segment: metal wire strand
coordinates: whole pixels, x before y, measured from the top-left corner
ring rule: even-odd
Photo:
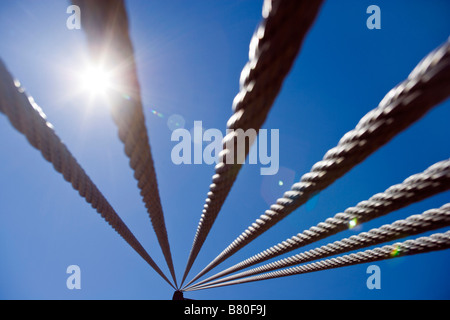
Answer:
[[[155,169],[144,117],[139,84],[134,56],[134,51],[128,29],[128,20],[124,2],[120,0],[98,0],[94,1],[80,0],[72,0],[72,3],[80,7],[82,14],[82,28],[86,34],[90,50],[96,63],[111,72],[113,85],[113,89],[109,91],[109,99],[113,118],[119,130],[119,138],[124,144],[125,152],[129,159],[130,166],[134,171],[134,176],[138,182],[138,186],[150,218],[151,222],[175,285],[177,284],[164,216],[159,193]]]
[[[410,240],[369,250],[364,251],[316,262],[309,264],[285,269],[245,278],[218,284],[192,288],[184,291],[192,291],[246,283],[302,274],[338,268],[360,264],[390,259],[399,257],[431,252],[450,248],[450,231],[443,233],[437,233],[427,237],[422,237],[414,240]]]
[[[105,220],[159,275],[173,287],[171,283],[135,237],[109,203],[91,180],[53,130],[53,126],[47,121],[44,113],[31,96],[27,96],[24,90],[18,81],[15,81],[2,61],[0,59],[0,111],[6,115],[15,129],[24,134],[31,145],[40,151],[45,159],[53,164],[54,169],[58,172],[62,174],[65,180],[72,184],[72,186]]]
[[[309,173],[304,174],[299,182],[294,184],[286,193],[226,248],[189,283],[196,280],[227,259],[277,223],[303,204],[312,196],[327,187],[390,140],[397,134],[419,119],[429,110],[447,98],[450,93],[450,39],[442,45],[433,51],[422,60],[409,75],[407,79],[391,90],[383,99],[378,106],[363,117],[354,129],[348,132],[342,137],[337,146],[328,151],[322,160],[316,163]]]
[[[429,231],[433,231],[441,228],[450,226],[450,204],[448,203],[439,208],[427,210],[421,214],[413,215],[403,220],[398,220],[391,224],[387,224],[356,235],[295,255],[234,275],[210,282],[204,283],[201,286],[216,284],[238,279],[292,266],[336,255],[371,246],[376,245]],[[199,287],[200,283],[194,286]]]
[[[382,193],[378,193],[367,200],[359,203],[354,207],[347,208],[344,212],[338,213],[334,216],[296,235],[230,267],[196,284],[199,285],[260,263],[323,239],[357,225],[371,220],[412,204],[439,193],[450,189],[450,159],[436,163],[423,172],[410,176],[401,183],[390,187]]]
[[[233,114],[227,123],[227,129],[233,129],[223,139],[223,150],[220,154],[215,170],[204,207],[193,242],[183,278],[182,283],[184,282],[218,215],[220,210],[236,179],[243,162],[248,154],[251,143],[245,145],[245,139],[241,139],[245,131],[253,128],[257,133],[264,122],[273,103],[281,88],[282,84],[292,65],[299,51],[303,41],[319,10],[322,0],[299,0],[295,1],[277,0],[265,0],[263,7],[263,19],[254,34],[250,43],[249,60],[242,71],[240,79],[240,90],[233,102]],[[236,153],[242,143],[244,144],[244,154]]]

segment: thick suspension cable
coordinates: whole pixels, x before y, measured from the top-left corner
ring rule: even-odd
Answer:
[[[192,291],[219,287],[246,283],[302,274],[338,268],[360,264],[390,259],[400,257],[448,249],[450,248],[450,231],[443,233],[438,233],[428,236],[389,245],[338,257],[316,262],[309,264],[276,271],[254,276],[209,286],[199,287],[195,287],[184,291]]]
[[[182,282],[183,283],[189,272],[218,215],[220,210],[236,179],[243,162],[248,154],[251,142],[246,146],[244,134],[249,128],[258,132],[267,117],[268,113],[282,86],[284,80],[292,66],[309,29],[316,17],[323,0],[299,0],[295,1],[277,0],[265,0],[262,13],[263,19],[254,34],[250,43],[249,60],[241,73],[240,82],[240,90],[233,102],[233,114],[227,123],[227,129],[233,130],[226,135],[223,140],[223,150],[219,156],[206,201],[195,235]],[[244,150],[241,154],[237,154],[239,149]]]
[[[342,231],[352,228],[361,223],[366,222],[407,206],[439,193],[450,189],[450,159],[436,163],[428,168],[423,172],[410,176],[401,183],[390,187],[382,193],[377,193],[367,200],[359,202],[355,207],[347,208],[344,212],[338,213],[334,216],[298,234],[224,270],[196,284],[199,285],[260,263],[302,247],[323,239]]]
[[[450,226],[450,205],[448,203],[437,209],[431,209],[426,211],[421,214],[414,215],[402,220],[398,220],[391,224],[387,224],[356,235],[326,245],[261,266],[241,273],[210,282],[206,283],[201,286],[212,285],[272,271],[293,266],[300,264],[317,260],[363,248],[384,243],[429,231],[433,231],[441,228]],[[199,286],[200,283],[194,286]]]
[[[120,0],[97,0],[93,1],[81,0],[72,0],[72,3],[79,6],[82,13],[82,27],[86,33],[89,46],[96,63],[111,71],[113,77],[114,87],[109,93],[112,114],[119,131],[119,138],[124,144],[126,154],[129,158],[130,167],[134,170],[134,176],[138,182],[138,186],[160,246],[173,279],[176,286],[177,284],[169,242],[158,187],[155,169],[145,122],[139,84],[134,56],[134,51],[129,34],[128,20],[124,2]]]
[[[72,186],[112,227],[159,275],[173,287],[171,283],[128,228],[105,198],[78,163],[67,148],[53,130],[53,126],[47,121],[44,113],[41,108],[37,105],[32,97],[26,95],[24,90],[18,81],[15,81],[1,60],[0,61],[0,111],[6,115],[15,129],[24,134],[31,145],[40,151],[45,159],[53,164],[54,169],[58,172],[62,174],[65,180],[72,184]]]
[[[227,259],[273,226],[307,201],[311,196],[324,189],[393,138],[397,134],[419,119],[430,109],[446,99],[450,93],[450,39],[433,51],[422,60],[409,75],[407,79],[391,90],[384,98],[377,107],[365,115],[353,130],[349,131],[342,137],[337,146],[327,152],[322,160],[316,163],[309,172],[302,176],[300,182],[296,183],[274,204],[226,248],[190,282],[191,283]]]

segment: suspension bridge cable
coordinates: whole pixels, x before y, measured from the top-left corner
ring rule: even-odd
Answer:
[[[176,278],[158,187],[154,163],[145,122],[139,84],[134,56],[134,51],[129,34],[128,20],[124,2],[120,0],[98,0],[94,1],[80,0],[72,0],[72,3],[79,6],[82,12],[82,27],[86,33],[89,46],[92,54],[97,63],[110,70],[113,77],[114,87],[109,93],[112,115],[119,131],[119,138],[124,144],[125,153],[129,158],[130,167],[134,170],[134,178],[138,181],[138,186],[160,246],[176,287],[177,285]]]
[[[219,287],[246,283],[302,274],[319,271],[332,269],[395,258],[441,250],[450,249],[450,231],[443,233],[438,233],[428,236],[389,245],[338,257],[316,262],[309,264],[276,271],[254,276],[209,286],[199,287],[195,287],[184,291],[192,291]]]
[[[450,93],[450,41],[448,38],[446,42],[426,56],[414,69],[406,79],[390,91],[383,99],[378,106],[363,117],[354,129],[348,132],[342,137],[337,146],[327,152],[322,160],[316,163],[312,168],[310,172],[303,175],[300,182],[296,183],[274,204],[226,248],[193,279],[191,283],[221,263],[255,239],[303,204],[313,195],[324,189],[393,138],[397,134],[419,119],[433,107],[446,99]]]
[[[411,176],[404,180],[403,182],[390,187],[382,193],[377,193],[367,200],[359,202],[355,207],[347,208],[344,212],[338,213],[334,216],[298,234],[224,270],[208,278],[197,283],[199,285],[260,263],[323,239],[342,231],[355,227],[358,224],[369,221],[439,193],[450,189],[450,159],[448,159],[434,164],[422,172]]]
[[[290,70],[310,27],[313,23],[323,0],[300,0],[296,1],[276,0],[265,0],[262,13],[263,19],[252,37],[249,50],[249,60],[242,71],[240,79],[240,90],[233,102],[233,114],[227,123],[227,129],[233,129],[223,139],[223,149],[219,156],[219,160],[215,170],[204,207],[193,242],[182,281],[182,285],[211,229],[249,151],[251,142],[245,146],[245,137],[241,139],[247,129],[252,129],[258,132],[265,120],[286,76]],[[238,144],[244,144],[243,152],[238,155]]]
[[[427,210],[421,214],[414,215],[402,220],[398,220],[391,224],[384,225],[379,228],[375,228],[350,237],[295,255],[234,275],[200,285],[200,283],[193,287],[212,285],[238,279],[293,266],[300,264],[317,260],[371,246],[380,244],[429,231],[433,231],[441,228],[450,226],[450,204],[448,203],[439,208]]]
[[[32,97],[27,95],[18,81],[15,81],[7,69],[2,60],[0,60],[0,111],[6,115],[15,129],[24,134],[31,145],[40,151],[45,159],[53,164],[54,169],[58,172],[62,174],[65,180],[72,184],[72,186],[105,220],[159,275],[173,287],[171,283],[121,219],[109,203],[91,180],[53,130],[53,126],[47,121],[44,113],[41,108],[37,105]]]

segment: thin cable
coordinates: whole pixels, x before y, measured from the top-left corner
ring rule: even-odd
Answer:
[[[113,118],[118,128],[120,140],[124,143],[125,153],[129,158],[130,166],[134,171],[134,176],[138,182],[138,186],[160,246],[176,287],[177,284],[169,242],[158,187],[155,169],[145,122],[139,84],[134,56],[134,51],[129,34],[128,20],[124,2],[120,0],[98,0],[94,1],[80,0],[72,0],[72,3],[80,7],[82,14],[82,27],[86,34],[89,46],[95,62],[111,72],[113,77],[114,87],[109,93],[109,98]]]
[[[427,210],[421,214],[414,215],[402,220],[398,220],[391,224],[386,224],[379,228],[375,228],[365,232],[326,245],[261,266],[244,272],[214,281],[203,284],[200,286],[212,285],[242,278],[293,266],[304,263],[364,248],[374,245],[378,245],[383,243],[434,230],[441,228],[450,226],[450,204],[447,203],[439,208]],[[199,287],[200,283],[194,286]]]
[[[393,138],[397,134],[422,117],[425,113],[448,97],[450,93],[450,40],[447,39],[445,43],[426,56],[415,68],[410,74],[407,79],[391,90],[384,98],[377,107],[365,115],[353,130],[349,131],[342,137],[337,146],[327,152],[322,160],[315,164],[309,173],[304,174],[300,181],[292,186],[291,190],[286,193],[226,248],[189,283],[191,283],[227,259],[269,229],[307,201],[311,196],[324,189]]]
[[[249,60],[242,71],[240,79],[240,90],[233,102],[233,114],[227,123],[227,129],[233,129],[223,139],[223,150],[219,155],[219,161],[216,167],[204,207],[193,242],[183,278],[182,285],[185,280],[218,215],[221,208],[236,179],[242,165],[249,151],[252,140],[246,146],[244,134],[248,129],[253,129],[258,132],[265,120],[286,76],[291,68],[309,29],[318,14],[322,0],[299,0],[295,1],[277,0],[265,0],[262,13],[263,19],[254,34],[250,43]],[[241,148],[245,151],[240,154],[236,151]]]
[[[448,249],[450,248],[450,231],[443,233],[437,233],[430,236],[384,246],[373,249],[350,254],[309,264],[263,274],[218,284],[190,289],[184,291],[192,291],[246,283],[302,274],[338,268],[360,264],[384,260],[406,256]]]
[[[0,60],[0,111],[6,115],[15,129],[24,134],[31,145],[40,151],[45,159],[53,164],[54,169],[63,175],[64,179],[72,184],[72,186],[112,227],[159,275],[173,287],[171,283],[121,219],[109,203],[91,180],[53,130],[53,126],[47,121],[44,113],[41,108],[37,105],[32,97],[27,95],[18,81],[15,81],[7,69],[2,60]]]
[[[338,213],[332,217],[298,234],[224,270],[196,284],[199,285],[260,263],[302,247],[323,239],[357,225],[374,219],[405,207],[409,205],[450,189],[450,159],[436,163],[422,172],[411,176],[406,179],[401,183],[390,187],[382,193],[377,193],[367,200],[360,202],[354,207],[347,208],[344,212]]]

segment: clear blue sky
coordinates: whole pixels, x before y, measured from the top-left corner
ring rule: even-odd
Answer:
[[[361,117],[376,106],[390,89],[405,78],[416,64],[430,51],[446,40],[450,30],[450,3],[445,0],[423,1],[401,1],[327,0],[281,92],[263,128],[280,130],[280,172],[274,176],[261,176],[258,165],[244,166],[190,274],[189,280],[217,255],[331,148],[335,146],[344,133],[354,128]],[[224,129],[231,112],[231,103],[238,90],[239,74],[248,59],[248,44],[261,16],[262,1],[250,0],[204,1],[157,1],[129,0],[127,4],[142,90],[144,108],[177,277],[181,279],[214,169],[211,165],[174,165],[169,155],[173,147],[167,122],[173,113],[183,116],[186,129],[192,129],[194,121],[202,121],[205,128]],[[12,126],[4,115],[0,117],[0,299],[171,299],[173,291],[104,221]],[[83,30],[66,29],[68,1],[0,1],[0,57],[42,108],[59,136],[146,249],[168,276],[167,269],[108,108],[100,98],[90,103],[86,94],[79,91],[75,74],[82,68],[87,52]],[[450,104],[447,100],[319,195],[315,200],[300,208],[213,271],[217,272],[332,216],[449,156]],[[366,288],[366,265],[362,265],[273,280],[187,293],[194,299],[450,299],[448,267],[450,252],[445,251],[375,263],[381,268],[381,291]],[[446,192],[305,248],[311,248],[443,205],[450,197]],[[81,290],[68,290],[66,268],[73,263],[81,267]],[[371,3],[381,7],[381,30],[368,30],[366,9]]]

